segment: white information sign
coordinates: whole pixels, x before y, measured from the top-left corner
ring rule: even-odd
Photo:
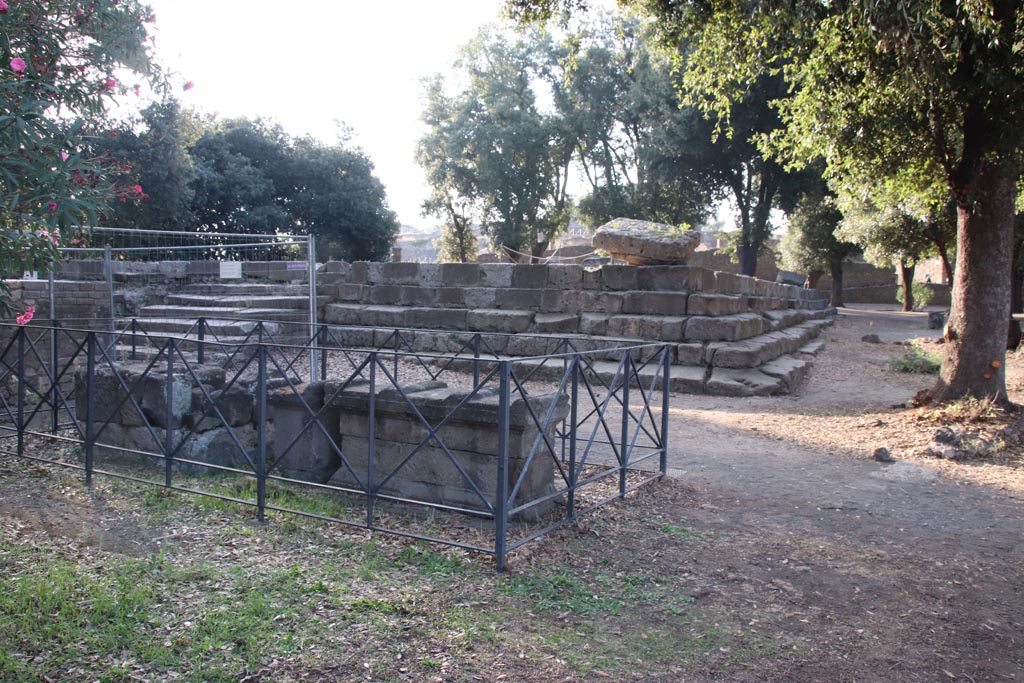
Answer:
[[[240,279],[242,276],[242,262],[220,262],[220,278],[225,279]]]

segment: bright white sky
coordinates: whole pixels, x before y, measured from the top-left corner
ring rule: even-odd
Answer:
[[[184,104],[225,117],[261,117],[278,121],[291,135],[311,134],[328,142],[335,142],[338,120],[353,128],[353,140],[374,161],[377,175],[386,186],[389,204],[402,222],[420,226],[434,221],[420,217],[419,207],[427,194],[421,169],[414,162],[415,143],[425,130],[419,119],[422,108],[420,78],[449,70],[459,47],[468,42],[482,25],[498,20],[502,0],[390,0],[385,2],[337,0],[147,0],[156,12],[156,44],[162,65],[176,73],[178,82],[195,81],[194,90],[179,93]]]

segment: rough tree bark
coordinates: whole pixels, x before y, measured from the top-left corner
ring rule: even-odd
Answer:
[[[951,314],[944,331],[946,354],[934,397],[938,401],[958,399],[965,396],[990,397],[1003,406],[1009,404],[1005,384],[1006,331],[1010,320],[1010,290],[1016,172],[1013,163],[988,163],[979,173],[969,195],[958,199],[958,248],[953,282]],[[973,340],[970,345],[964,344],[963,339]]]
[[[914,264],[908,264],[904,261],[900,261],[901,286],[903,290],[903,303],[902,312],[913,312],[915,303],[913,296],[913,283],[914,273],[916,268]]]
[[[843,258],[838,258],[832,257],[829,262],[832,284],[830,305],[837,308],[844,307],[843,296]]]

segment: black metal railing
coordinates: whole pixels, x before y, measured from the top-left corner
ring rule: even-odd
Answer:
[[[416,330],[370,330],[371,346],[347,345],[348,327],[317,325],[301,343],[281,343],[260,320],[243,339],[225,343],[212,333],[208,319],[201,318],[184,334],[156,335],[131,318],[97,331],[55,322],[26,326],[0,325],[0,452],[82,470],[88,484],[97,473],[253,506],[260,521],[270,509],[494,554],[500,570],[509,552],[666,474],[671,347],[661,343],[580,350],[572,339],[558,340],[551,353],[528,357],[502,356],[499,334],[450,333],[442,350],[420,348]],[[407,506],[466,515],[487,521],[484,526],[452,524],[441,533],[402,523]],[[47,444],[47,448],[26,449],[27,438]],[[430,331],[434,346],[442,333]]]

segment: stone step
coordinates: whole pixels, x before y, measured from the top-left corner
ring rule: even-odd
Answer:
[[[531,311],[498,309],[457,309],[355,304],[328,304],[325,308],[324,321],[329,324],[398,328],[421,328],[441,330],[455,330],[467,332],[489,332],[526,333],[533,323],[535,314]]]
[[[771,332],[736,342],[715,342],[704,344],[689,343],[678,345],[677,354],[680,363],[686,364],[739,369],[757,367],[783,355],[795,353],[817,336],[830,321],[826,319],[806,321],[788,328]]]
[[[198,308],[251,308],[309,310],[309,298],[305,296],[277,296],[273,295],[267,296],[247,295],[243,294],[219,296],[215,295],[191,295],[173,294],[165,297],[165,303],[169,305]]]
[[[244,294],[283,296],[308,296],[309,288],[306,284],[296,285],[280,284],[225,283],[200,283],[185,285],[181,291],[188,294],[221,294],[225,296],[230,296]]]
[[[145,332],[156,335],[185,337],[187,332],[189,338],[195,338],[196,333],[196,318],[159,318],[147,317],[135,319],[140,333]],[[212,320],[207,323],[208,334],[214,335],[219,339],[234,337],[243,337],[256,329],[256,321],[228,321]],[[281,331],[281,326],[277,323],[270,322],[265,324],[265,329],[269,334],[273,335]]]
[[[260,308],[204,307],[200,308],[176,305],[149,305],[141,308],[140,315],[148,317],[171,318],[195,318],[202,317],[212,320],[219,318],[241,318],[249,320],[259,320],[281,322],[308,322],[309,311],[297,309]]]

